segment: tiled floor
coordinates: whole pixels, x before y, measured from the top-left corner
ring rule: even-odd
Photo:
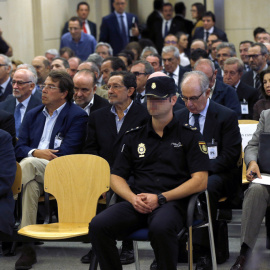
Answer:
[[[51,243],[47,242],[43,245],[36,247],[38,259],[38,263],[34,265],[32,269],[37,270],[50,270],[67,269],[85,270],[89,268],[89,265],[83,264],[80,262],[80,258],[88,252],[89,244],[77,243]],[[218,270],[229,270],[239,253],[240,243],[239,239],[240,235],[240,224],[241,210],[233,210],[233,219],[229,226],[229,239],[230,257],[228,261],[222,265],[218,265]],[[265,228],[263,224],[262,227],[261,232],[254,251],[253,252],[252,258],[248,265],[247,270],[263,270],[270,269],[270,250],[266,250],[265,245]],[[149,244],[144,242],[139,242],[139,255],[141,267],[141,270],[148,270],[153,258],[153,252]],[[9,270],[13,269],[16,261],[20,255],[20,251],[18,248],[18,254],[14,257],[0,257],[0,270]],[[135,270],[135,265],[131,264],[123,267],[123,270]],[[184,270],[188,269],[187,264],[179,264],[178,269]]]

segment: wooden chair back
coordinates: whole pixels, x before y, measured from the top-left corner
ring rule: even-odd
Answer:
[[[242,176],[242,184],[247,184],[250,182],[246,180],[246,165],[244,161],[244,150],[242,146],[242,155],[243,161]],[[242,119],[244,120],[238,120],[238,124],[240,125],[241,124],[252,124],[257,125],[258,123],[258,121],[256,120],[250,120],[246,119],[248,120]]]
[[[96,214],[97,203],[101,194],[109,190],[110,182],[110,167],[106,160],[98,156],[83,154],[78,155],[70,155],[57,158],[49,162],[45,169],[44,184],[44,190],[52,195],[56,198],[58,206],[59,223],[89,223]]]
[[[12,188],[13,196],[14,196],[20,193],[21,192],[22,180],[22,172],[20,164],[17,161],[16,163],[17,167],[16,172],[14,183],[13,182]]]

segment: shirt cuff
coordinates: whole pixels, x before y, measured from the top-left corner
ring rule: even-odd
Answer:
[[[28,152],[28,157],[33,157],[32,153],[36,150],[38,149],[33,149]]]

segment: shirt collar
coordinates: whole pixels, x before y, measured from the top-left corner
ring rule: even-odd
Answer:
[[[201,115],[205,117],[206,117],[207,112],[209,105],[210,102],[208,97],[207,102],[205,107],[199,114]],[[189,112],[189,120],[193,115],[193,113]]]
[[[130,104],[124,111],[124,116],[127,114],[133,103],[133,99]],[[114,104],[111,108],[111,112],[115,115],[117,115],[116,110]]]
[[[27,107],[31,97],[31,94],[28,98],[21,102],[18,101],[16,97],[16,106],[20,103],[26,108]]]
[[[52,116],[58,116],[66,104],[68,102],[66,102],[54,111]],[[48,112],[46,106],[43,108],[43,113],[45,116],[46,117],[51,117]]]
[[[125,19],[126,16],[126,13],[124,12],[121,14],[115,11],[114,11],[117,17],[119,17],[123,15]]]
[[[173,119],[164,127],[163,134],[167,132],[166,131],[171,129],[176,123],[179,123],[179,119],[178,121],[177,119],[174,115],[173,113]],[[149,134],[151,133],[156,134],[155,130],[153,129],[152,122],[152,118],[148,121],[147,126],[147,133]]]
[[[207,33],[212,34],[214,30],[214,26],[213,26],[208,30],[204,29],[204,32],[209,32]]]

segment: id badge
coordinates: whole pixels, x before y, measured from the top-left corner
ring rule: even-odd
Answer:
[[[241,102],[241,114],[249,114],[248,104],[244,98],[243,102]]]
[[[54,143],[54,149],[55,149],[60,147],[63,140],[63,139],[60,135],[59,133],[58,135],[56,135]]]
[[[209,159],[216,159],[218,155],[217,143],[212,140],[212,143],[207,143],[208,151]]]

